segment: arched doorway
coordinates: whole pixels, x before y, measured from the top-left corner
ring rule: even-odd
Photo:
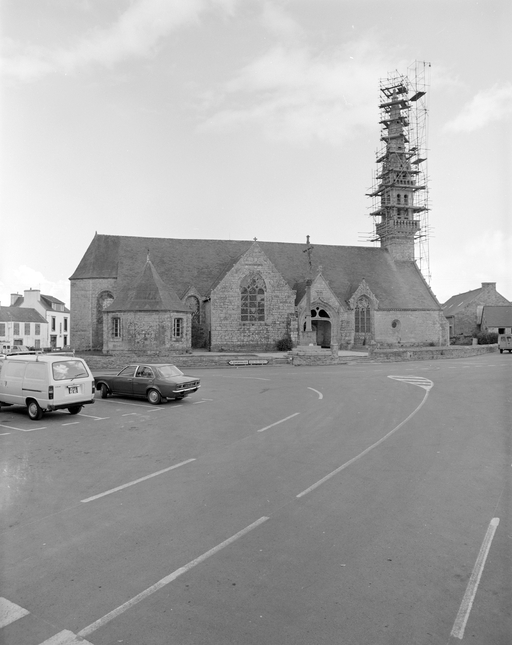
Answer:
[[[331,346],[331,338],[332,332],[330,316],[327,311],[319,306],[312,308],[311,311],[311,326],[316,332],[316,344],[327,349]]]
[[[97,296],[96,313],[96,329],[92,341],[93,349],[103,349],[103,311],[113,302],[114,298],[113,294],[109,291],[103,291]]]

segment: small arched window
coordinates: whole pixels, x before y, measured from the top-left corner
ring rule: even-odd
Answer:
[[[186,298],[186,303],[190,309],[192,313],[192,323],[199,323],[200,315],[200,307],[199,300],[195,295],[191,295]]]
[[[399,194],[397,194],[396,198],[397,204],[401,204],[401,195]]]
[[[242,280],[240,288],[241,300],[241,321],[246,322],[265,321],[265,296],[266,286],[262,277],[258,274],[252,274],[247,276]]]
[[[404,204],[407,205],[408,205],[408,194],[404,194]]]
[[[358,299],[355,310],[355,333],[371,333],[371,320],[370,316],[371,312],[370,303],[369,299],[365,296]]]

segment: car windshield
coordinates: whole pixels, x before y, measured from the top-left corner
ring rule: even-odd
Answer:
[[[85,378],[89,375],[84,363],[79,360],[67,360],[65,361],[53,362],[52,367],[53,377],[55,381],[78,378]]]
[[[158,367],[159,371],[164,378],[179,376],[181,376],[184,374],[176,366],[172,365],[163,365]]]

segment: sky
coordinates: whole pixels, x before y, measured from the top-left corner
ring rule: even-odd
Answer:
[[[69,303],[69,281],[95,234],[206,239],[257,240],[304,243],[308,234],[313,244],[372,245],[371,191],[380,141],[379,82],[393,73],[407,74],[417,60],[428,70],[428,127],[429,227],[421,266],[441,304],[453,295],[479,288],[482,282],[497,282],[497,291],[512,302],[512,38],[512,2],[506,0],[71,0],[0,0],[1,22],[0,85],[0,304],[9,306],[11,293],[33,288]]]

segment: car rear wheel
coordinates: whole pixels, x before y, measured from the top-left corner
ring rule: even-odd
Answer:
[[[41,420],[43,413],[43,411],[39,405],[36,400],[30,400],[27,406],[29,418],[32,420]]]
[[[161,401],[161,396],[159,392],[158,391],[154,389],[150,389],[147,393],[147,398],[150,403],[154,405],[158,405]]]
[[[83,406],[81,405],[76,405],[68,407],[68,409],[69,413],[74,415],[79,413],[82,409]]]
[[[100,387],[100,395],[102,399],[106,399],[108,395],[108,390],[107,385],[103,383]]]

